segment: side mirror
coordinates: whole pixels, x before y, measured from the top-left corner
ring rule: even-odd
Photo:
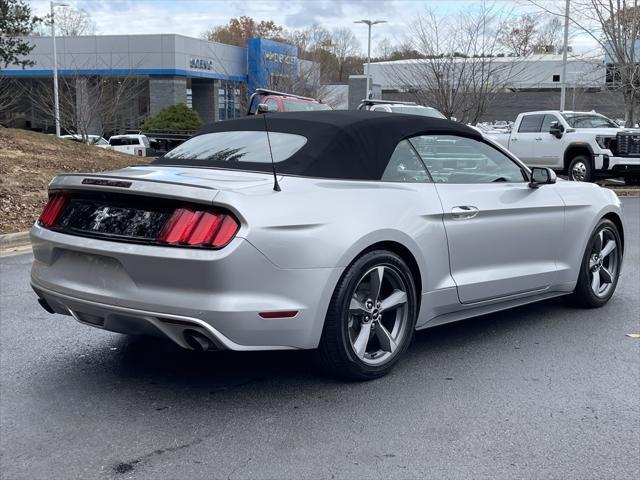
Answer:
[[[564,126],[560,123],[557,121],[553,121],[555,122],[551,122],[550,126],[549,133],[553,135],[557,138],[561,138],[563,134],[564,130]]]
[[[262,103],[258,105],[256,113],[258,114],[262,114],[270,112],[271,110],[269,106],[266,104]]]
[[[545,167],[533,167],[531,170],[531,179],[529,185],[532,188],[537,188],[543,185],[551,184],[555,184],[557,177],[555,173],[551,168]]]

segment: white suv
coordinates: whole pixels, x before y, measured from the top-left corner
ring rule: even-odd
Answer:
[[[425,116],[446,119],[445,115],[433,107],[426,107],[413,102],[392,101],[384,100],[363,99],[358,107],[358,110],[365,110],[389,112],[409,114]]]
[[[125,135],[117,135],[109,137],[109,145],[116,151],[138,156],[144,157],[151,153],[150,142],[146,136],[141,134],[127,134]]]

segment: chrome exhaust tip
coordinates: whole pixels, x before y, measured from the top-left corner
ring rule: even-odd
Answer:
[[[211,349],[215,349],[213,342],[203,334],[194,330],[186,329],[183,333],[184,338],[187,344],[194,350],[201,352],[207,351]]]

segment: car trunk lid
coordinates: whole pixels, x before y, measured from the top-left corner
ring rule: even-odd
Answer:
[[[221,190],[235,190],[257,187],[271,188],[272,178],[266,174],[254,174],[247,172],[227,172],[213,169],[160,167],[132,167],[117,171],[95,174],[72,174],[56,177],[50,184],[50,193],[64,196],[64,205],[51,229],[70,234],[99,237],[130,242],[158,243],[163,229],[177,209],[186,209],[190,211],[208,211],[215,215],[229,215],[213,204],[216,197]]]

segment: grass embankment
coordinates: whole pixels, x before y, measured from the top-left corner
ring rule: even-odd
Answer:
[[[68,172],[92,172],[112,170],[144,162],[143,158],[111,151],[40,133],[16,129],[0,128],[0,234],[10,233],[28,230],[40,214],[47,200],[47,186],[51,179],[57,175]]]

